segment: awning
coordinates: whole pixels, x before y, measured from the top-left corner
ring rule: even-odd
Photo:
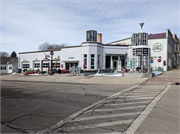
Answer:
[[[72,63],[76,63],[80,61],[78,60],[66,60],[68,61],[63,61],[61,62]]]

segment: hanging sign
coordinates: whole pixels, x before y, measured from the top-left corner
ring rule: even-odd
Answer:
[[[161,62],[161,59],[158,59],[158,62]]]

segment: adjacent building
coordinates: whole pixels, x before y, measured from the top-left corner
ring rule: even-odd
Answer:
[[[154,69],[158,69],[159,67],[163,69],[163,71],[167,71],[178,66],[179,66],[180,62],[180,55],[179,50],[180,50],[179,46],[180,44],[179,39],[178,39],[176,34],[172,35],[171,31],[168,28],[165,33],[149,34],[148,37],[148,45],[151,49],[151,58],[150,63],[151,61],[151,67]],[[108,43],[108,44],[113,45],[118,45],[122,44],[130,46],[132,45],[131,38],[128,38],[124,39]]]
[[[0,74],[11,73],[17,72],[18,70],[18,58],[12,57],[1,57],[1,61],[0,65],[1,67]]]

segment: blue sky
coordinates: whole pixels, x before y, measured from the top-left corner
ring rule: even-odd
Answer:
[[[8,52],[10,55],[13,50],[17,53],[22,52],[37,51],[39,45],[45,42],[60,44],[63,43],[68,43],[70,46],[75,45],[79,45],[86,40],[86,30],[95,30],[99,33],[102,33],[102,39],[103,43],[107,43],[118,40],[130,37],[133,33],[140,32],[140,28],[139,23],[144,22],[145,23],[143,31],[150,33],[161,33],[166,32],[166,29],[170,29],[173,35],[175,33],[180,37],[180,0],[1,0],[0,3],[0,50],[3,51]]]

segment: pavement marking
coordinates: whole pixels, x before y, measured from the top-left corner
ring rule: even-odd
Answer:
[[[108,103],[103,105],[113,106],[117,106],[118,104],[118,106],[123,105],[134,104],[138,104],[150,102],[151,101],[144,101],[140,102],[130,102],[124,103],[114,104],[110,104]]]
[[[152,91],[135,91],[131,93],[140,93],[144,94],[155,93],[159,93],[161,91],[156,92]]]
[[[126,98],[130,98],[143,97],[154,97],[159,94],[150,94],[146,95],[148,94],[139,95],[133,94],[135,95],[130,95],[126,96]]]
[[[122,110],[134,109],[143,108],[147,106],[145,105],[141,105],[143,106],[135,106],[127,107],[117,108],[103,109],[98,109],[92,110],[90,111],[90,110],[85,113],[95,111],[96,112],[106,112],[107,111],[108,112],[109,111]]]
[[[75,121],[79,121],[77,122],[82,121],[88,120],[99,119],[110,118],[123,116],[134,115],[140,114],[142,112],[133,112],[129,113],[122,113],[118,114],[104,115],[96,116],[86,117],[82,117],[76,118],[74,121],[73,119],[73,123]]]
[[[132,98],[134,97],[131,97],[127,98],[123,98],[120,100],[124,99],[122,100],[138,100],[147,99],[151,99],[155,97],[144,97],[138,98],[140,97],[136,97]]]
[[[54,125],[53,125],[50,127],[43,130],[36,132],[39,133],[46,133],[55,132],[53,131],[54,129],[56,133],[57,128],[61,127],[64,123],[68,122],[80,115],[84,113],[90,109],[91,109],[96,106],[100,104],[103,104],[106,100],[110,99],[114,99],[113,98],[118,96],[122,94],[123,93],[125,93],[133,90],[139,86],[140,85],[135,85],[137,86],[134,86],[130,88],[124,90],[114,94],[110,96],[105,99],[99,101],[79,111],[73,114],[65,119],[60,121]]]
[[[144,95],[146,93],[137,93],[135,91],[133,95]],[[147,93],[151,95],[152,94],[159,94],[157,93]]]
[[[134,134],[138,128],[147,117],[154,107],[164,94],[168,91],[171,86],[172,85],[167,85],[169,86],[166,86],[164,90],[150,103],[140,115],[141,116],[139,116],[132,122],[130,127],[123,132],[123,134]]]
[[[139,97],[155,97],[156,95],[153,94],[153,95],[132,95],[132,96],[127,96],[128,98],[137,98],[138,97],[139,98]],[[158,94],[157,95],[158,95]]]
[[[72,127],[67,128],[68,132],[70,129],[70,131],[74,130],[87,129],[101,127],[111,126],[123,124],[128,124],[132,122],[134,120],[132,119],[128,120],[120,121],[115,121],[104,123],[94,124],[84,125],[80,126]]]

